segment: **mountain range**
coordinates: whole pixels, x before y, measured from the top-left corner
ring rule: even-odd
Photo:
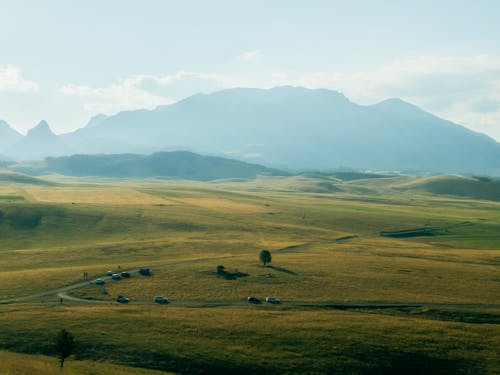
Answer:
[[[222,156],[292,170],[332,170],[342,168],[369,170],[425,171],[451,173],[476,173],[500,175],[500,144],[490,137],[438,117],[399,99],[390,99],[371,106],[357,105],[336,91],[321,89],[314,90],[298,87],[278,87],[267,90],[244,88],[229,89],[210,94],[197,94],[176,103],[149,110],[124,111],[112,116],[97,115],[84,127],[73,132],[56,136],[44,121],[23,137],[4,123],[0,122],[0,153],[14,159],[41,159],[47,156],[86,154],[150,153],[168,150],[186,150],[199,153]]]

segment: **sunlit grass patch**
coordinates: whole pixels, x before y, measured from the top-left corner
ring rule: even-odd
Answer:
[[[116,205],[114,204],[137,205],[160,204],[168,205],[172,203],[166,199],[143,193],[131,188],[124,188],[104,187],[100,188],[88,187],[55,187],[47,188],[34,186],[27,189],[34,199],[40,202],[63,203],[76,203],[99,204]]]
[[[59,375],[62,373],[72,375],[87,375],[91,374],[108,375],[120,374],[143,375],[167,374],[169,373],[118,365],[104,362],[83,361],[71,359],[65,362],[64,370],[59,369],[59,363],[57,358],[41,355],[33,355],[14,353],[12,352],[0,351],[0,372],[4,375]]]

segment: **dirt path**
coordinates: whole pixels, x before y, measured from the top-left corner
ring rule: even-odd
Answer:
[[[66,293],[70,291],[94,284],[94,279],[73,284],[66,286],[32,294],[1,300],[0,299],[0,304],[9,304],[27,301],[41,297],[67,295]],[[239,257],[235,255],[223,256],[206,258],[192,259],[179,261],[156,266],[148,267],[152,270],[162,269],[184,264],[193,264],[213,260],[232,258]],[[121,270],[131,273],[137,273],[140,268],[135,268],[137,269]],[[105,280],[110,280],[112,276],[104,275],[99,277]]]
[[[357,310],[368,309],[372,310],[381,309],[393,309],[416,308],[428,307],[439,308],[461,308],[465,309],[470,308],[479,309],[500,309],[500,304],[475,304],[453,303],[417,302],[418,303],[400,302],[385,302],[363,301],[353,302],[327,301],[323,302],[307,301],[282,301],[281,306],[303,308],[315,308],[345,310]],[[244,299],[240,300],[222,301],[195,301],[189,300],[177,301],[171,301],[171,305],[197,308],[206,307],[243,306],[247,306],[250,304]],[[116,304],[116,301],[109,301],[79,298],[71,296],[65,292],[56,294],[65,301],[70,301],[79,304]],[[131,301],[130,304],[135,305],[153,305],[154,301]],[[260,305],[272,306],[273,305],[263,302]]]
[[[283,301],[282,306],[301,308],[313,308],[347,310],[357,310],[368,309],[372,310],[389,309],[422,308],[445,308],[468,309],[500,309],[500,304],[476,304],[427,302],[417,302],[413,303],[409,302],[359,301],[352,302],[338,301],[326,301],[322,302],[312,301]],[[104,305],[117,304],[117,302],[91,299],[78,298],[70,295],[69,292],[90,285],[94,285],[94,281],[84,281],[70,285],[24,296],[17,297],[4,300],[0,300],[0,304],[10,304],[26,302],[43,297],[55,297],[62,298],[65,304],[99,304]],[[240,300],[224,301],[171,301],[172,305],[192,308],[235,306],[246,306],[250,304],[244,299]],[[241,257],[236,255],[228,255],[224,256],[184,260],[150,267],[153,270],[162,269],[184,264],[193,264],[207,261]],[[154,301],[131,301],[130,304],[135,305],[153,305]],[[109,280],[112,278],[106,274],[100,277],[105,280]],[[127,270],[130,273],[137,273],[139,268]],[[261,304],[269,306],[271,305],[264,302]]]

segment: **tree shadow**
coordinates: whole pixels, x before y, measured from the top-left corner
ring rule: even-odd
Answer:
[[[297,273],[288,269],[282,267],[271,265],[267,265],[266,267],[270,268],[276,271],[285,273],[293,275],[297,275]]]

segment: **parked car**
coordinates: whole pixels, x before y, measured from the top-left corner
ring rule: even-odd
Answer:
[[[260,304],[261,302],[261,300],[255,297],[252,297],[250,295],[247,299],[248,303],[256,304]]]
[[[125,304],[129,303],[129,299],[122,295],[118,295],[116,299],[117,302]]]
[[[120,273],[121,277],[125,278],[129,278],[130,277],[130,273],[128,272],[124,271]]]
[[[123,277],[119,274],[113,273],[111,276],[112,279],[115,280],[121,280],[122,278]]]
[[[273,297],[266,297],[266,299],[265,299],[267,303],[274,304],[279,304],[282,302],[278,299]]]
[[[98,278],[93,282],[97,285],[103,285],[105,284],[105,280],[101,278]]]
[[[112,276],[113,274],[113,272],[109,270],[108,269],[107,274],[108,276]]]
[[[153,300],[154,300],[155,303],[162,304],[168,304],[170,303],[169,299],[163,296],[155,296]]]
[[[146,276],[150,276],[151,274],[151,269],[149,268],[140,268],[138,272],[142,275]]]

